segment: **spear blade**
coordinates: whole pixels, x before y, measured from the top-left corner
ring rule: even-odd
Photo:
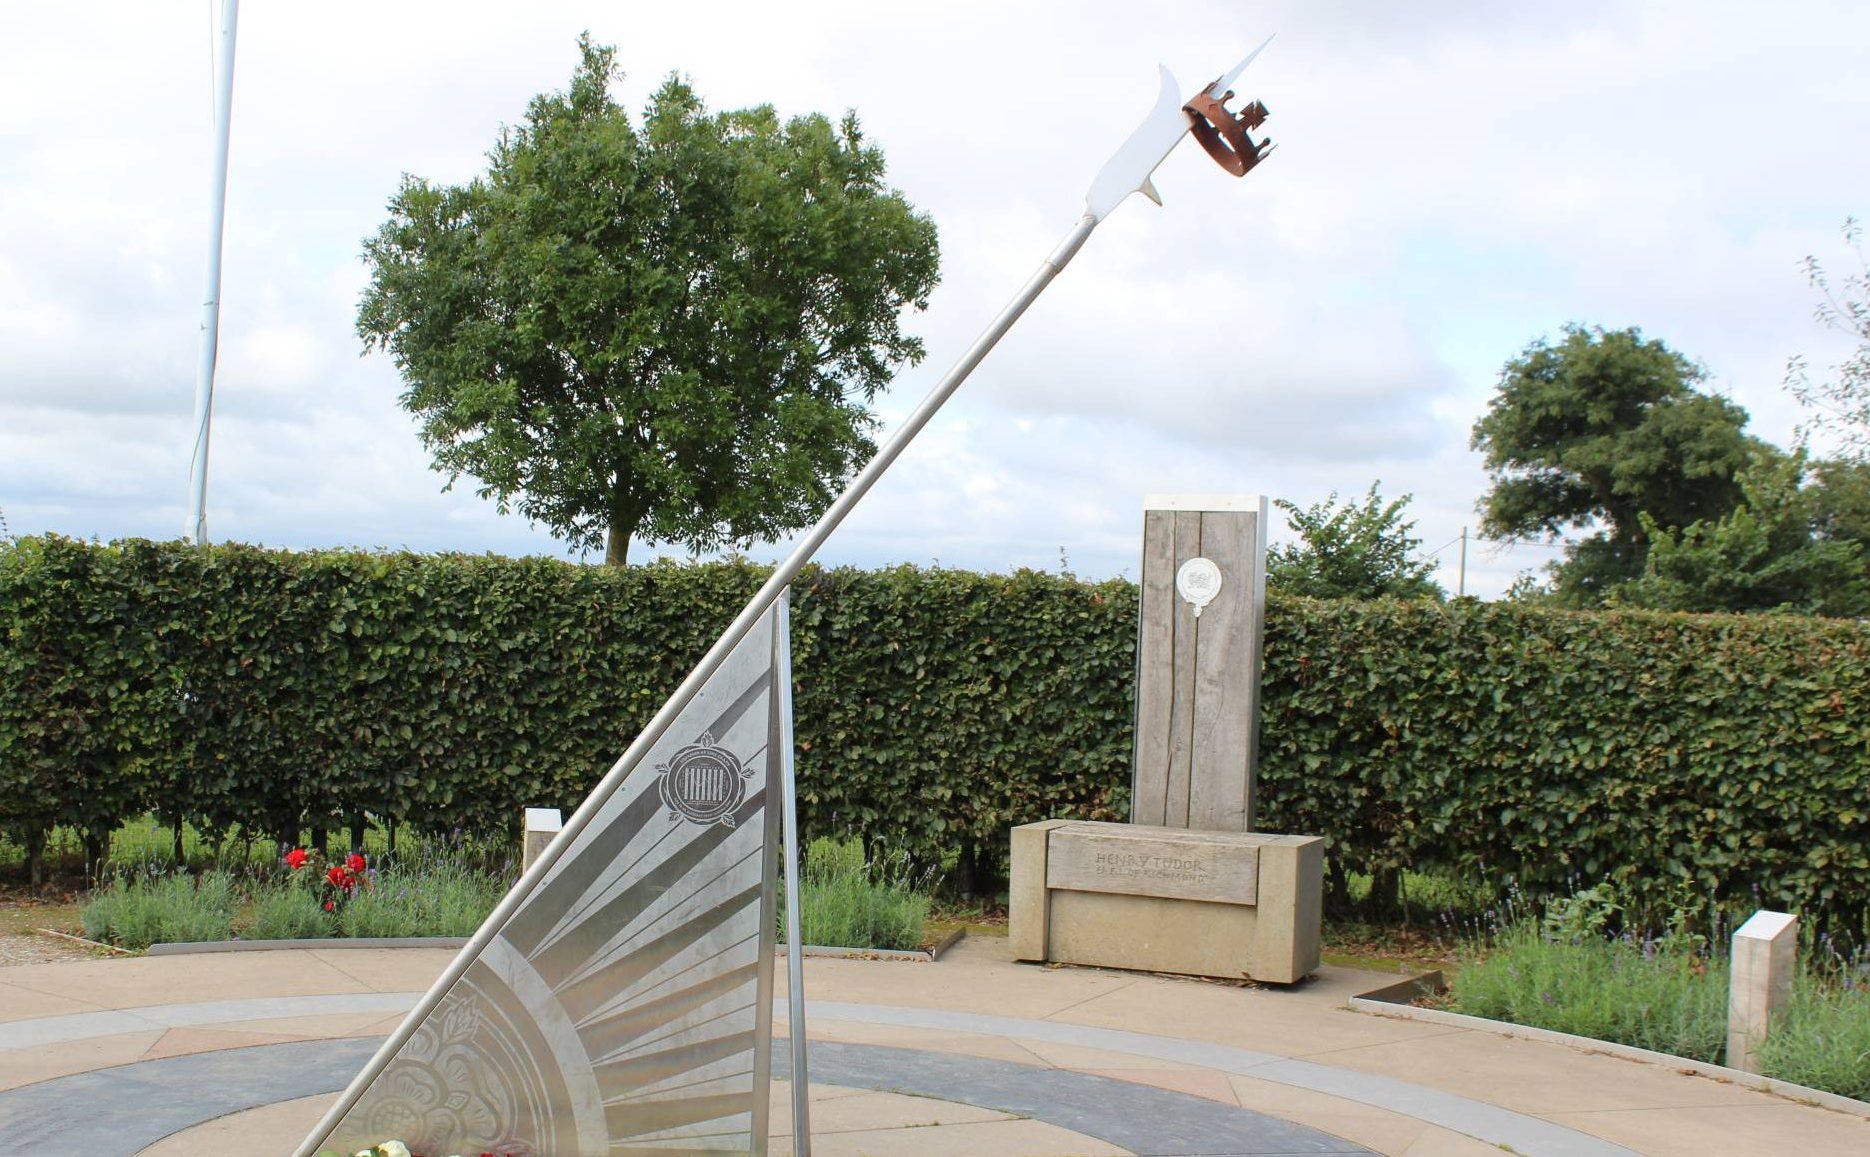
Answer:
[[[1167,68],[1159,65],[1159,92],[1154,108],[1098,173],[1086,195],[1086,213],[1099,223],[1131,194],[1140,192],[1160,205],[1162,201],[1151,180],[1154,171],[1189,131],[1192,119],[1184,110],[1179,86]],[[1234,81],[1272,40],[1271,35],[1201,94],[1220,102]]]

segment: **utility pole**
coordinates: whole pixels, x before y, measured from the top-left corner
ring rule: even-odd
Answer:
[[[190,542],[200,546],[207,541],[205,518],[206,491],[214,376],[217,356],[222,257],[238,0],[224,0],[221,24],[217,41],[215,97],[216,143],[213,174],[210,191],[209,236],[206,289],[201,326],[201,343],[194,411],[194,434],[190,480],[190,516],[184,532]]]
[[[1460,537],[1457,598],[1465,597],[1465,572],[1466,568],[1468,528],[1463,526]]]

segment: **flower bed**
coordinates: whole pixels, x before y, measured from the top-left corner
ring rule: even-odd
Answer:
[[[1727,938],[1676,931],[1656,937],[1610,931],[1621,911],[1602,884],[1550,905],[1543,920],[1524,918],[1501,929],[1487,941],[1468,945],[1447,997],[1436,1005],[1449,1011],[1616,1043],[1714,1064],[1725,1064],[1729,967],[1719,948]],[[1804,942],[1790,1000],[1761,1049],[1761,1072],[1768,1077],[1860,1100],[1870,1100],[1870,947],[1819,937]]]
[[[95,893],[81,915],[87,938],[129,949],[144,949],[153,944],[231,940],[311,940],[331,938],[381,938],[458,937],[470,935],[497,903],[509,883],[503,874],[476,870],[445,855],[425,855],[390,861],[380,868],[363,855],[351,854],[329,862],[307,849],[291,849],[279,868],[230,873],[214,871],[195,879],[185,873],[136,872],[119,876]]]

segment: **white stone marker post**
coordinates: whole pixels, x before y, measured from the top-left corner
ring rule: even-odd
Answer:
[[[1758,1053],[1774,1018],[1787,1004],[1796,960],[1798,918],[1789,914],[1760,910],[1750,917],[1733,935],[1730,965],[1730,1003],[1726,1062],[1729,1067],[1752,1073],[1760,1072]]]
[[[555,808],[535,808],[529,807],[524,809],[524,818],[522,842],[522,872],[530,868],[563,827],[561,811]]]

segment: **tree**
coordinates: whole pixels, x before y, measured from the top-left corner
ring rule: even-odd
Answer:
[[[1379,481],[1372,484],[1361,503],[1348,502],[1338,507],[1336,491],[1321,503],[1302,509],[1286,499],[1275,500],[1275,505],[1287,513],[1288,526],[1300,536],[1300,542],[1278,546],[1268,552],[1267,582],[1286,592],[1316,598],[1444,598],[1443,591],[1432,578],[1436,564],[1412,557],[1422,541],[1411,534],[1416,524],[1401,517],[1412,495],[1385,504],[1378,492]]]
[[[1813,316],[1823,325],[1856,341],[1857,347],[1850,357],[1834,367],[1831,379],[1814,384],[1804,358],[1795,356],[1788,365],[1785,387],[1811,414],[1798,428],[1799,445],[1808,446],[1814,434],[1822,432],[1833,435],[1841,457],[1860,463],[1870,460],[1870,258],[1863,247],[1861,224],[1855,218],[1846,218],[1842,232],[1856,269],[1834,287],[1829,273],[1815,256],[1808,255],[1802,264],[1809,281],[1820,297]]]
[[[1858,460],[1831,459],[1811,461],[1809,468],[1811,483],[1807,489],[1814,506],[1816,536],[1821,538],[1856,542],[1864,546],[1870,559],[1870,462]]]
[[[769,106],[711,115],[688,84],[671,76],[652,97],[639,127],[610,97],[615,51],[585,39],[568,91],[534,97],[521,126],[502,130],[485,175],[455,187],[406,176],[384,224],[363,250],[371,278],[356,319],[367,349],[388,350],[404,378],[403,406],[418,417],[437,471],[478,479],[480,494],[540,522],[579,550],[605,546],[608,563],[623,564],[632,536],[704,549],[776,538],[811,523],[875,449],[868,403],[898,365],[919,360],[924,347],[898,327],[905,308],[924,309],[939,266],[935,225],[884,184],[884,156],[864,140],[854,113],[835,125],[818,114],[781,122]]]
[[[1743,502],[1718,520],[1697,522],[1677,532],[1661,526],[1647,514],[1642,517],[1651,542],[1644,575],[1612,591],[1612,604],[1676,611],[1775,611],[1856,617],[1870,611],[1870,579],[1866,575],[1863,544],[1853,539],[1829,536],[1825,531],[1827,507],[1821,487],[1804,486],[1804,455],[1759,455],[1740,478]]]
[[[1570,325],[1557,345],[1537,340],[1506,365],[1487,411],[1474,425],[1471,445],[1484,452],[1492,486],[1480,503],[1483,536],[1498,539],[1529,537],[1552,542],[1565,530],[1597,529],[1568,548],[1566,560],[1555,566],[1555,598],[1568,605],[1597,605],[1614,586],[1642,574],[1649,536],[1640,515],[1646,512],[1662,527],[1682,527],[1723,516],[1742,496],[1735,476],[1764,444],[1742,433],[1747,413],[1731,401],[1696,391],[1706,371],[1635,328],[1614,331]]]

